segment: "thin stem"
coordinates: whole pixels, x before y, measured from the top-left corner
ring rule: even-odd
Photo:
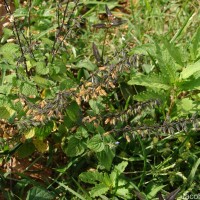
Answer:
[[[106,31],[103,43],[102,54],[101,58],[102,56],[102,61],[104,65],[104,57],[103,59],[104,55],[105,46],[106,38],[108,33],[108,29],[107,27]]]
[[[29,75],[28,68],[26,62],[26,60],[22,46],[22,45],[19,34],[17,27],[17,26],[14,16],[13,19],[13,26],[15,30],[15,31],[13,30],[14,35],[16,31],[16,33],[15,37],[16,37],[19,44],[20,49],[23,60],[24,65],[26,73],[29,79],[30,77],[30,73]],[[9,13],[11,17],[12,15],[12,13],[10,9],[6,0],[4,0],[5,7],[8,14]]]
[[[30,31],[31,27],[31,10],[32,4],[32,0],[29,0],[29,5],[28,18],[28,28],[29,32],[28,33],[29,41],[30,45],[32,41],[31,40],[31,29]]]
[[[54,44],[52,50],[52,56],[53,54],[52,58],[51,63],[53,63],[55,58],[55,56],[57,53],[60,47],[66,38],[69,33],[70,33],[71,29],[69,28],[67,32],[59,44],[56,50],[55,47],[55,41],[58,39],[55,39]],[[73,8],[72,13],[69,17],[68,21],[67,22],[67,26],[68,26],[73,16],[73,14],[78,5],[78,2],[80,1],[76,1],[75,6]]]
[[[59,25],[59,18],[58,20],[58,25],[59,29],[57,33],[56,34],[56,35],[53,45],[51,52],[52,56],[54,54],[56,42],[57,42],[57,38],[58,38],[61,32],[64,25],[65,17],[66,19],[66,15],[68,8],[69,2],[68,0],[65,8],[65,9],[63,18],[61,26]],[[57,13],[58,19],[59,17],[59,11],[57,11]]]

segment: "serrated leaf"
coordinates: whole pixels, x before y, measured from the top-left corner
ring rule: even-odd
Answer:
[[[200,77],[196,79],[192,76],[190,79],[186,79],[186,80],[181,82],[180,89],[183,90],[189,90],[187,91],[196,90],[200,90]]]
[[[29,156],[35,151],[35,147],[32,143],[26,142],[23,144],[22,145],[17,151],[17,154],[19,158],[24,158]]]
[[[144,74],[140,74],[136,76],[131,78],[130,82],[129,80],[128,83],[130,85],[139,85],[148,87],[153,88],[157,88],[167,90],[171,89],[170,88],[169,84],[166,83],[163,79],[163,77],[161,77],[156,74],[150,76],[142,75]]]
[[[46,152],[47,150],[48,152],[49,146],[48,144],[47,141],[46,142],[38,139],[34,139],[33,142],[33,143],[38,151],[42,153]]]
[[[55,195],[54,195],[50,192],[47,190],[46,189],[35,186],[36,187],[32,187],[28,192],[28,195],[26,199],[27,200],[53,200],[55,199]]]
[[[64,144],[62,147],[63,150],[65,154],[66,154],[71,157],[74,157],[82,154],[85,150],[85,145],[82,140],[78,139],[75,137],[71,137],[68,142],[68,144]]]
[[[183,69],[180,75],[180,76],[182,79],[186,79],[193,75],[199,71],[200,71],[200,60],[198,60],[198,61],[192,64],[187,66],[187,67]]]
[[[110,188],[106,185],[102,183],[98,184],[94,187],[92,188],[90,192],[92,198],[93,197],[97,197],[103,194],[106,194],[109,189]]]
[[[87,171],[89,172],[84,172],[79,175],[79,177],[81,180],[82,181],[86,183],[95,184],[96,184],[98,180],[100,183],[103,179],[103,173],[100,173],[96,171]]]
[[[103,150],[105,146],[102,140],[102,139],[101,135],[98,134],[94,136],[87,142],[87,147],[91,149],[92,151],[99,152]]]
[[[113,159],[115,155],[114,150],[110,148],[107,146],[105,146],[104,150],[100,152],[97,152],[96,154],[100,164],[101,165],[104,167],[105,167],[106,170],[110,170],[110,168],[112,164]]]
[[[177,63],[182,66],[183,66],[182,57],[181,59],[181,54],[178,48],[174,46],[175,45],[169,42],[165,39],[163,41],[165,46],[167,49],[170,55],[175,61]]]

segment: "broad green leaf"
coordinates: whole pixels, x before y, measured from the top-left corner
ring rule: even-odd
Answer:
[[[33,128],[25,132],[24,133],[25,138],[28,139],[33,138],[35,135],[35,128]]]
[[[96,69],[96,65],[89,60],[82,60],[75,66],[78,68],[84,68],[88,70],[89,71],[94,71]]]
[[[103,179],[103,173],[100,173],[96,171],[87,171],[89,172],[84,172],[79,175],[79,177],[81,180],[82,181],[86,183],[95,184],[98,182],[96,181],[101,182]]]
[[[182,79],[186,79],[191,76],[200,71],[200,60],[198,60],[198,61],[192,64],[187,66],[187,67],[183,69],[180,75],[180,76]]]
[[[3,58],[0,59],[2,60],[6,60],[6,62],[11,64],[15,64],[14,59],[20,55],[19,50],[19,45],[12,43],[8,43],[4,44],[1,48],[0,46],[0,55],[4,56],[3,57]]]
[[[74,157],[82,154],[85,150],[85,146],[84,142],[80,139],[78,139],[75,137],[71,137],[68,142],[68,144],[64,144],[62,147],[63,150],[65,154],[66,154],[71,157]]]
[[[195,111],[195,105],[193,100],[192,102],[192,100],[188,98],[183,98],[185,99],[181,99],[176,102],[177,110],[177,112],[179,116],[184,115],[186,115],[190,113],[194,113]]]
[[[179,87],[181,90],[189,90],[187,91],[196,90],[200,90],[200,77],[196,79],[192,76],[191,78],[187,79],[184,81],[182,81]]]
[[[43,140],[49,135],[50,135],[53,129],[54,125],[55,124],[51,121],[49,122],[44,125],[39,127],[35,127],[35,135],[38,139]]]
[[[19,8],[15,10],[14,15],[14,17],[27,17],[29,13],[28,8],[29,7],[22,7],[24,8]]]
[[[130,81],[128,81],[128,84],[131,85],[139,85],[148,87],[153,88],[157,88],[166,90],[170,89],[169,83],[168,85],[163,79],[164,78],[155,74],[150,76],[147,76],[142,74],[138,74],[137,76],[132,77]]]
[[[22,146],[18,149],[17,154],[19,158],[24,158],[30,156],[35,150],[35,146],[32,144],[34,143],[26,142],[23,144],[22,145]]]
[[[10,92],[12,88],[12,86],[10,85],[1,85],[0,88],[0,93],[3,94],[7,95],[11,93]]]
[[[101,165],[104,167],[105,167],[106,170],[110,170],[114,156],[115,156],[114,150],[107,146],[105,146],[104,150],[100,152],[97,152],[96,154],[100,164]]]
[[[72,121],[74,122],[81,123],[81,114],[82,116],[81,110],[78,104],[74,101],[67,107],[67,114]]]
[[[141,54],[148,55],[148,52],[151,52],[151,54],[155,54],[155,45],[153,44],[147,43],[149,44],[145,44],[138,46],[134,47],[129,53],[129,55]]]
[[[115,166],[114,170],[118,172],[119,175],[120,173],[121,175],[122,171],[123,173],[128,164],[128,162],[124,161],[122,161],[122,162]]]
[[[37,62],[36,65],[36,73],[40,75],[45,75],[49,73],[49,68],[47,68],[44,62]]]
[[[80,128],[79,126],[76,132],[76,135],[80,135],[80,137],[87,138],[88,136],[88,132],[84,127],[80,126]]]
[[[106,185],[102,183],[98,184],[94,187],[92,188],[90,192],[92,198],[93,197],[97,197],[103,194],[106,194],[109,189],[110,188]]]
[[[87,147],[91,149],[93,151],[97,152],[101,152],[104,148],[105,147],[103,142],[102,139],[101,135],[98,134],[94,136],[87,142]]]
[[[31,188],[28,192],[28,194],[26,200],[53,200],[55,199],[55,195],[47,190],[46,189],[35,186]]]
[[[33,141],[34,146],[35,146],[38,151],[39,152],[44,153],[48,151],[49,147],[48,142],[47,144],[47,140],[46,142],[38,139],[36,137]]]
[[[116,192],[116,194],[117,196],[122,198],[123,199],[128,199],[126,200],[130,199],[133,199],[133,195],[132,194],[129,190],[129,188],[128,190],[124,184],[124,187],[119,187]]]
[[[43,88],[50,87],[52,85],[53,85],[55,84],[51,81],[40,76],[37,75],[33,77],[34,82],[41,87],[45,87]]]
[[[104,109],[104,104],[102,102],[102,98],[100,97],[96,100],[91,99],[89,102],[89,104],[92,109],[95,113],[95,114],[99,114],[101,110],[102,112]]]
[[[24,83],[22,87],[22,94],[26,96],[33,96],[33,95],[37,96],[38,94],[36,86],[32,84],[26,83]]]
[[[15,112],[14,110],[7,106],[1,106],[0,109],[0,119],[4,119],[7,120],[12,117]]]

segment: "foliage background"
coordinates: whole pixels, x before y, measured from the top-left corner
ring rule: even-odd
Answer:
[[[10,23],[3,30],[0,47],[0,67],[1,71],[0,88],[0,124],[0,154],[1,158],[0,187],[3,199],[147,199],[162,199],[165,195],[167,199],[178,199],[199,193],[199,126],[200,51],[199,44],[200,38],[198,2],[188,1],[169,1],[165,0],[155,1],[46,1],[34,0],[21,3],[14,0],[15,11],[11,11],[5,1],[5,5]]]

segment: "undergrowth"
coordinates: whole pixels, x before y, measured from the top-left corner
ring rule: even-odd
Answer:
[[[1,164],[0,179],[1,199],[116,199],[180,199],[192,197],[199,194],[199,139],[200,79],[200,29],[197,23],[199,19],[198,2],[156,1],[107,1],[52,1],[30,0],[22,4],[16,0],[14,4],[16,9],[12,12],[7,1],[3,1],[10,23],[4,28],[0,46],[0,70],[1,74],[0,83],[0,158]]]

